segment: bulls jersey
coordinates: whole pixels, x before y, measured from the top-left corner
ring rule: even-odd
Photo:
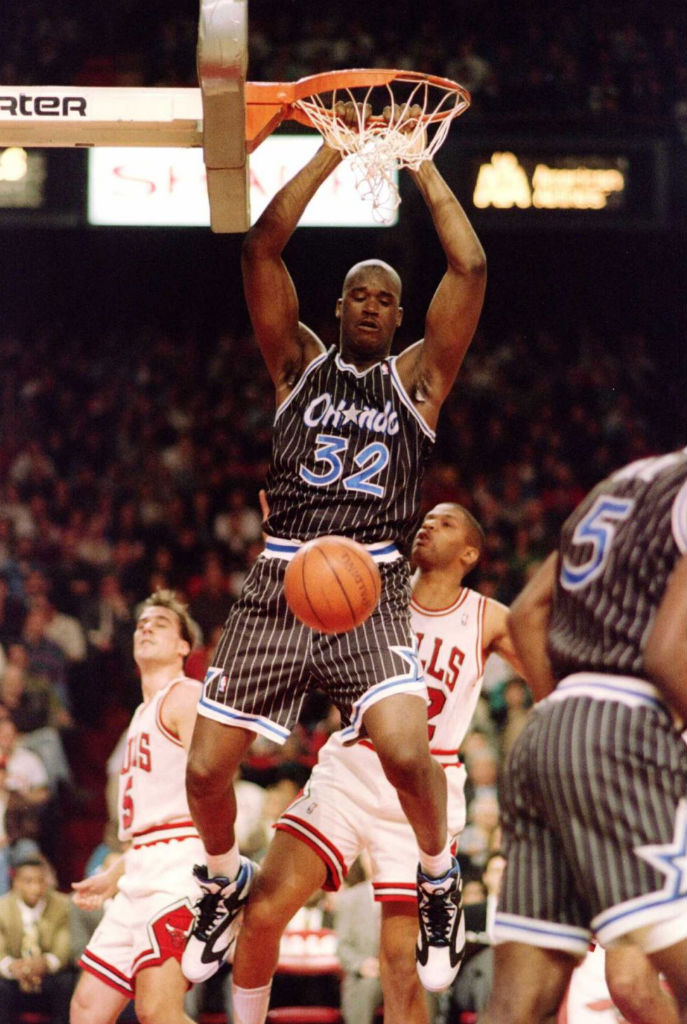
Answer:
[[[324,534],[343,534],[366,544],[391,539],[406,553],[416,528],[422,478],[436,436],[414,407],[399,378],[393,356],[363,371],[345,363],[334,347],[311,362],[291,393],[277,410],[267,490],[270,512],[265,531],[273,537],[303,541]]]
[[[564,524],[559,551],[559,570],[555,588],[548,644],[554,674],[557,680],[581,670],[639,676],[643,674],[643,647],[669,576],[681,553],[687,552],[687,448],[667,455],[639,460],[614,473],[593,490]]]
[[[439,611],[425,609],[413,599],[410,606],[412,628],[418,639],[419,655],[424,672],[429,701],[427,712],[430,748],[435,757],[445,766],[456,763],[456,754],[468,731],[480,694],[484,668],[483,637],[487,598],[468,588],[462,588],[455,602],[447,608]],[[340,733],[334,733],[319,754],[321,762],[331,747],[338,747],[337,755],[348,763],[362,756],[359,747],[373,748],[371,742],[365,738],[357,745],[345,746]]]
[[[484,669],[483,640],[484,618],[488,599],[469,588],[462,588],[457,599],[449,608],[430,611],[411,599],[411,625],[418,639],[419,655],[424,672],[429,699],[428,720],[430,747],[437,756],[456,751],[467,733],[479,699]]]
[[[162,841],[162,832],[169,838],[182,838],[189,834],[198,835],[192,823],[185,790],[187,754],[179,738],[167,729],[162,720],[161,711],[166,696],[175,685],[191,685],[199,689],[197,682],[180,676],[159,691],[148,701],[141,704],[134,713],[128,730],[125,754],[119,782],[119,838],[123,841],[134,839],[134,846],[145,836],[150,837],[155,831],[157,841]]]

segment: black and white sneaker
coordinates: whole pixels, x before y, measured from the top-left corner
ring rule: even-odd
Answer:
[[[200,983],[213,976],[224,961],[230,959],[238,933],[243,909],[247,899],[257,865],[248,858],[242,857],[238,877],[233,882],[223,876],[208,877],[207,866],[195,866],[192,871],[203,893],[194,906],[195,919],[181,962],[183,975],[191,982]]]
[[[457,975],[465,952],[465,927],[462,909],[462,880],[459,865],[454,858],[452,867],[446,875],[437,879],[427,877],[418,869],[417,881],[418,893],[419,930],[416,952],[417,971],[424,988],[430,991],[441,991],[449,987]]]

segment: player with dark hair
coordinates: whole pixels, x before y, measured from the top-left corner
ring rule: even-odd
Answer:
[[[119,784],[119,837],[129,848],[105,870],[74,884],[74,902],[86,909],[95,909],[114,896],[79,961],[83,971],[72,999],[71,1024],[113,1024],[128,1001],[134,997],[138,1018],[151,1024],[191,1024],[183,1008],[188,984],[179,966],[198,891],[189,876],[188,863],[205,855],[190,814],[184,788],[186,759],[196,715],[200,684],[184,675],[183,664],[193,645],[193,625],[185,606],[169,591],[157,591],[143,603],[134,631],[134,658],[140,671],[143,701],[135,711],[127,735],[126,751]]]
[[[482,1024],[553,1022],[576,963],[585,956],[593,935],[609,952],[606,963],[621,976],[623,944],[634,944],[666,978],[684,1021],[687,1017],[687,749],[680,731],[687,719],[687,689],[685,685],[685,597],[678,588],[685,579],[687,550],[687,449],[629,464],[599,484],[564,524],[558,551],[549,557],[513,605],[509,621],[513,639],[538,701],[508,760],[501,796],[507,863],[496,920],[495,982]]]
[[[206,679],[189,760],[187,780],[190,808],[208,853],[208,864],[196,872],[205,893],[183,963],[190,980],[201,980],[215,970],[233,939],[235,919],[246,897],[253,869],[240,859],[234,836],[235,802],[231,781],[256,732],[283,743],[297,718],[308,688],[322,688],[341,710],[347,742],[369,735],[413,829],[419,846],[419,882],[428,910],[421,920],[418,969],[429,988],[448,986],[459,967],[460,878],[447,833],[445,775],[428,746],[426,690],[409,621],[409,568],[406,556],[417,524],[422,476],[431,452],[441,405],[449,392],[474,333],[483,303],[486,273],[484,252],[461,206],[431,159],[410,172],[430,211],[448,265],[426,313],[424,336],[397,356],[390,355],[394,335],[403,318],[400,275],[387,263],[372,258],[350,268],[334,311],[340,325],[339,345],[328,351],[318,337],[300,322],[298,296],[281,256],[309,200],[342,160],[341,153],[324,144],[300,172],[279,191],[245,238],[243,250],[244,289],[255,335],[275,386],[277,410],[267,490],[270,507],[265,550],[250,571],[241,596],[231,612]],[[288,559],[307,539],[341,533],[365,545],[380,565],[383,587],[379,606],[368,621],[346,634],[320,635],[299,623],[284,603],[283,578]]]

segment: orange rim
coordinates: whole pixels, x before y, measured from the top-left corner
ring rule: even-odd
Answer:
[[[307,126],[313,126],[306,111],[295,105],[321,93],[363,87],[371,88],[387,85],[395,81],[418,84],[423,82],[437,89],[457,94],[463,102],[459,105],[422,114],[419,119],[429,125],[455,116],[469,106],[471,99],[469,92],[462,86],[454,81],[435,75],[397,69],[380,69],[356,68],[319,73],[304,77],[293,82],[245,82],[247,148],[250,152],[284,120],[295,120]],[[377,116],[370,120],[383,120]]]

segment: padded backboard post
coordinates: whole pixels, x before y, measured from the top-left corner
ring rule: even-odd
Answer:
[[[250,225],[250,213],[246,135],[245,85],[247,68],[247,0],[201,0],[197,55],[197,66],[203,106],[203,143],[212,230],[219,233],[245,231]]]

